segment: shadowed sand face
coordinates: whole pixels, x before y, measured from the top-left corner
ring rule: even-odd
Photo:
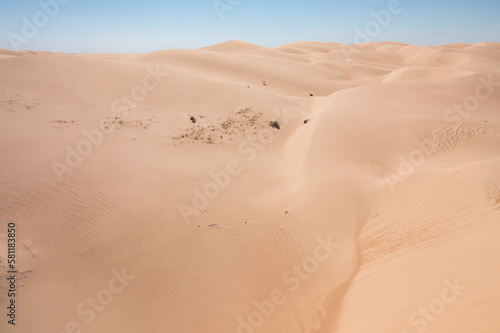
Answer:
[[[500,250],[500,182],[499,45],[494,43],[424,47],[389,42],[343,45],[332,43],[298,42],[271,49],[236,41],[196,50],[168,50],[142,54],[63,54],[0,50],[0,171],[0,217],[16,223],[19,293],[16,304],[19,332],[217,332],[236,333],[285,332],[348,333],[383,332],[488,332],[499,325],[497,310],[500,303],[500,268],[494,254]],[[10,287],[3,258],[0,264],[0,291]],[[0,230],[0,255],[7,258],[7,234]],[[3,319],[0,330],[12,329]]]

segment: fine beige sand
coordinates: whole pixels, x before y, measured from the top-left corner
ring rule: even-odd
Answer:
[[[500,43],[418,46],[389,42],[346,45],[334,43],[298,42],[271,49],[238,41],[231,41],[197,50],[167,50],[143,54],[77,54],[0,50],[0,278],[1,332],[44,333],[200,333],[411,333],[416,332],[499,333],[500,325]],[[7,223],[16,223],[17,265],[16,326],[7,323]]]

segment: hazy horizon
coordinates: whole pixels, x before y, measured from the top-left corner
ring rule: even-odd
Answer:
[[[343,3],[339,1],[313,4],[302,1],[275,1],[271,3],[260,0],[253,1],[237,0],[197,0],[186,3],[157,3],[153,1],[108,1],[104,3],[93,0],[82,2],[71,0],[30,0],[22,2],[8,0],[0,4],[0,48],[23,50],[35,50],[76,53],[83,52],[147,52],[164,49],[179,48],[199,48],[231,40],[239,40],[268,47],[273,47],[301,40],[353,44],[359,42],[391,41],[419,45],[441,45],[459,42],[467,43],[500,42],[500,22],[496,19],[500,12],[500,3],[488,0],[481,0],[473,3],[464,0],[443,2],[402,0],[362,1],[355,3]]]

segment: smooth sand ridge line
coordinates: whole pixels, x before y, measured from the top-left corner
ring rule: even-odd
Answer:
[[[299,56],[285,52],[283,52],[277,48],[269,48],[261,46],[240,41],[229,41],[218,44],[202,48],[200,50],[205,50],[223,53],[234,54],[248,55],[254,57],[258,57],[278,59],[283,60],[296,62],[301,63],[309,63],[310,61],[307,57]]]
[[[343,94],[348,94],[348,93],[356,91],[356,92],[369,89],[369,87],[362,87],[355,89],[351,90],[347,90],[340,92],[336,93],[335,96],[340,96]],[[322,119],[318,117],[316,117],[316,119],[318,122],[325,123],[325,119]],[[473,91],[474,91],[473,87],[474,87],[472,82],[471,81],[470,77],[468,80],[467,78],[467,80],[472,83],[468,86],[473,88],[470,90]],[[337,99],[333,99],[333,102],[337,102],[337,106],[339,103],[338,97]],[[315,133],[318,133],[320,131],[317,127],[315,130]],[[354,99],[350,98],[349,101],[351,101]],[[324,159],[321,160],[329,160],[328,158]],[[477,79],[477,75],[476,77],[473,79]],[[339,108],[342,108],[342,106],[339,106]],[[324,126],[329,126],[328,124]],[[294,140],[297,141],[301,141],[299,140]],[[323,140],[323,142],[325,141],[327,140]],[[476,83],[475,83],[476,85],[478,84]],[[397,104],[397,103],[398,102],[394,103]],[[381,185],[384,186],[386,185]]]
[[[438,48],[427,48],[410,45],[395,51],[403,56],[405,65],[415,65],[431,67],[436,67],[449,68],[458,66],[471,60],[470,56],[463,54],[457,54],[455,50],[452,52]]]
[[[425,329],[431,332],[439,332],[448,327],[459,330],[465,327],[465,331],[478,332],[485,330],[477,326],[477,322],[484,320],[491,323],[496,315],[494,305],[500,297],[498,288],[491,289],[486,285],[477,282],[475,277],[478,271],[472,272],[462,265],[464,261],[479,260],[481,252],[492,246],[492,240],[498,236],[498,229],[491,223],[498,219],[498,211],[493,213],[490,207],[485,205],[482,189],[462,173],[449,173],[445,174],[441,173],[443,181],[439,188],[433,187],[416,196],[409,197],[407,201],[389,211],[382,212],[365,227],[361,239],[363,264],[358,275],[354,280],[351,291],[347,293],[339,326],[346,326],[338,332],[364,332],[373,323],[377,322],[377,331],[395,331],[399,332]],[[441,289],[457,278],[461,287],[453,298],[453,302],[440,300]],[[360,308],[366,310],[372,299],[377,299],[380,306],[376,309],[370,308],[365,317],[367,321],[353,320]],[[445,303],[445,310],[431,311],[431,315],[426,318],[418,309],[441,302]],[[498,266],[486,262],[479,269],[488,275],[498,276]],[[439,215],[430,216],[424,207],[435,206],[437,203],[441,208]],[[387,293],[401,292],[406,296],[400,300],[387,297]],[[383,322],[375,319],[388,311],[395,315]],[[455,316],[462,313],[463,319],[458,324]],[[433,273],[421,274],[430,268]],[[435,260],[422,260],[433,256]],[[461,188],[460,195],[454,190]],[[477,302],[481,303],[482,307],[477,307]],[[406,299],[415,299],[407,303]]]
[[[22,56],[27,56],[46,55],[50,55],[55,53],[47,51],[43,51],[27,50],[17,51],[6,49],[4,49],[0,48],[0,54],[3,55]]]
[[[447,69],[432,67],[418,67],[412,66],[398,69],[392,72],[385,77],[381,82],[394,82],[407,80],[430,79],[444,79],[465,76],[472,75],[476,74],[474,72],[461,70],[451,69]]]
[[[243,54],[230,54],[205,50],[170,50],[160,51],[124,60],[136,64],[147,64],[151,65],[158,64],[170,67],[186,69],[198,75],[203,74],[211,78],[215,77],[244,85],[248,85],[252,88],[267,89],[265,85],[272,86],[271,90],[276,93],[301,96],[308,96],[309,92],[318,95],[330,94],[329,85],[343,76],[341,71],[325,75],[324,71],[308,64],[268,57],[264,58]],[[303,91],[309,91],[305,95]]]
[[[315,232],[331,235],[342,244],[338,250],[338,255],[322,269],[320,279],[324,280],[323,284],[310,288],[315,300],[315,308],[319,309],[324,318],[320,326],[316,326],[317,332],[329,332],[335,325],[342,296],[358,268],[358,257],[355,240],[359,229],[368,213],[361,191],[365,186],[367,176],[358,170],[345,170],[344,165],[328,158],[318,158],[314,155],[325,155],[325,149],[329,148],[323,144],[331,140],[325,139],[323,135],[336,136],[330,129],[331,125],[327,116],[333,114],[332,110],[335,106],[335,96],[331,96],[320,101],[313,107],[313,119],[296,131],[285,147],[285,153],[289,152],[290,166],[295,169],[293,180],[293,190],[297,199],[299,209],[304,212],[308,226],[315,226],[308,232],[315,236]],[[320,164],[314,161],[324,161]]]

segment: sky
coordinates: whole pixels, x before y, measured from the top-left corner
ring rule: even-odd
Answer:
[[[36,50],[77,53],[82,52],[138,52],[142,53],[173,48],[198,48],[235,39],[268,47],[272,47],[297,41],[326,41],[350,44],[358,42],[393,41],[421,45],[439,45],[457,42],[473,43],[488,42],[500,42],[500,1],[494,0],[299,0],[140,0],[1,0],[0,5],[0,48]]]

